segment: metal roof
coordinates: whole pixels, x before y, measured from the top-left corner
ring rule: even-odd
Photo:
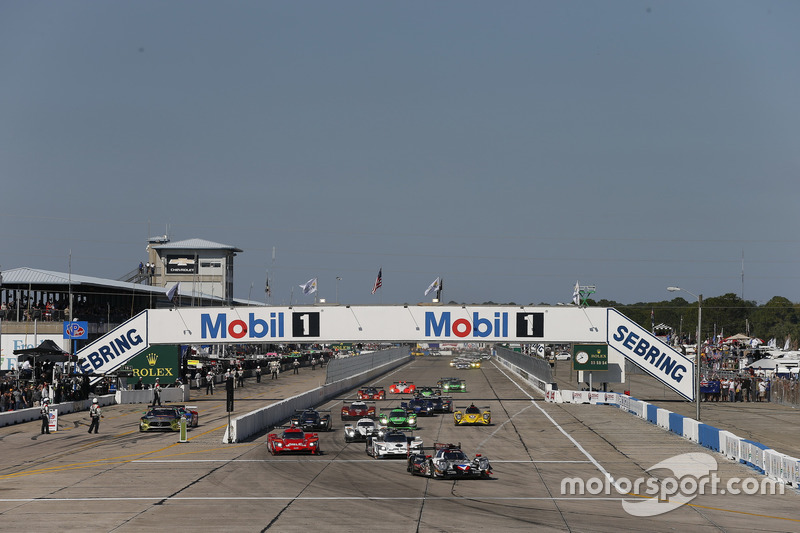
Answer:
[[[166,288],[89,276],[37,269],[26,267],[19,268],[2,271],[2,285],[21,287],[28,285],[40,287],[44,285],[63,286],[69,285],[78,286],[88,286],[111,287],[133,291],[148,292],[156,294],[166,294]]]
[[[233,246],[197,238],[190,239],[151,246],[151,248],[158,250],[163,249],[204,249],[227,250],[231,250],[235,252],[242,252],[242,250]]]

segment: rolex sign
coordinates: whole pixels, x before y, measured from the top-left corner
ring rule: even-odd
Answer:
[[[157,377],[161,385],[173,384],[179,376],[179,368],[178,345],[152,345],[147,349],[130,360],[128,364],[132,368],[133,380],[136,383],[141,376],[143,384],[154,384]]]

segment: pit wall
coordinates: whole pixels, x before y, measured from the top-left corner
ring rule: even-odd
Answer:
[[[115,393],[115,399],[117,404],[152,403],[153,397],[153,389],[144,389],[142,390],[120,390]],[[184,403],[189,401],[189,396],[190,392],[188,386],[184,385],[178,387],[166,387],[161,389],[161,402],[164,403],[168,402],[173,403]]]
[[[270,405],[232,419],[223,436],[222,443],[228,443],[241,442],[253,435],[275,426],[289,419],[298,410],[302,410],[322,403],[338,396],[343,392],[357,387],[371,380],[408,362],[413,358],[405,347],[403,348],[405,355],[383,364],[347,378],[342,379]]]
[[[41,419],[41,414],[40,407],[31,407],[29,408],[0,413],[0,427],[2,427]],[[66,402],[50,405],[50,410],[57,410],[59,415],[88,410],[92,402],[91,398],[86,400]],[[114,405],[115,401],[114,395],[105,395],[103,396],[97,396],[99,406]],[[37,425],[36,432],[40,431]]]

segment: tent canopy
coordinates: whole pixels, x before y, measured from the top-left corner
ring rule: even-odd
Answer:
[[[32,360],[58,362],[65,362],[69,360],[70,354],[66,352],[53,341],[48,339],[44,341],[37,347],[24,349],[14,350],[14,355],[18,355],[18,361]]]

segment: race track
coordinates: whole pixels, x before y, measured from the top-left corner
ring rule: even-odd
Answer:
[[[599,531],[639,530],[656,531],[786,531],[800,529],[799,496],[790,488],[782,495],[704,494],[664,514],[639,516],[650,499],[627,493],[624,497],[612,488],[609,494],[562,495],[562,479],[662,479],[670,472],[645,470],[678,454],[704,452],[699,446],[609,406],[545,404],[522,380],[494,362],[485,362],[482,369],[456,370],[448,366],[448,358],[418,358],[373,383],[387,387],[399,378],[430,386],[441,376],[466,377],[469,392],[452,394],[455,405],[491,406],[493,425],[485,427],[454,427],[452,414],[420,419],[417,433],[428,447],[435,442],[460,442],[467,455],[482,454],[490,458],[494,474],[490,480],[436,480],[409,475],[404,460],[376,460],[366,455],[364,443],[345,444],[339,414],[341,399],[318,407],[332,410],[335,430],[321,434],[322,456],[271,456],[265,447],[266,433],[242,444],[221,444],[226,418],[223,392],[207,397],[203,390],[193,390],[191,404],[200,412],[200,426],[189,433],[190,442],[178,444],[177,433],[139,433],[137,423],[145,406],[120,405],[106,408],[100,435],[87,435],[86,412],[61,416],[59,432],[40,436],[38,422],[0,428],[2,451],[0,514],[4,530],[51,531],[120,531],[159,530],[176,527],[190,531],[512,531],[516,530]],[[304,369],[298,376],[283,375],[277,381],[249,379],[246,388],[237,389],[236,413],[243,413],[315,387],[325,374]],[[753,471],[710,452],[718,464],[717,474],[721,479],[757,477]],[[399,404],[399,396],[389,395],[380,408]]]

